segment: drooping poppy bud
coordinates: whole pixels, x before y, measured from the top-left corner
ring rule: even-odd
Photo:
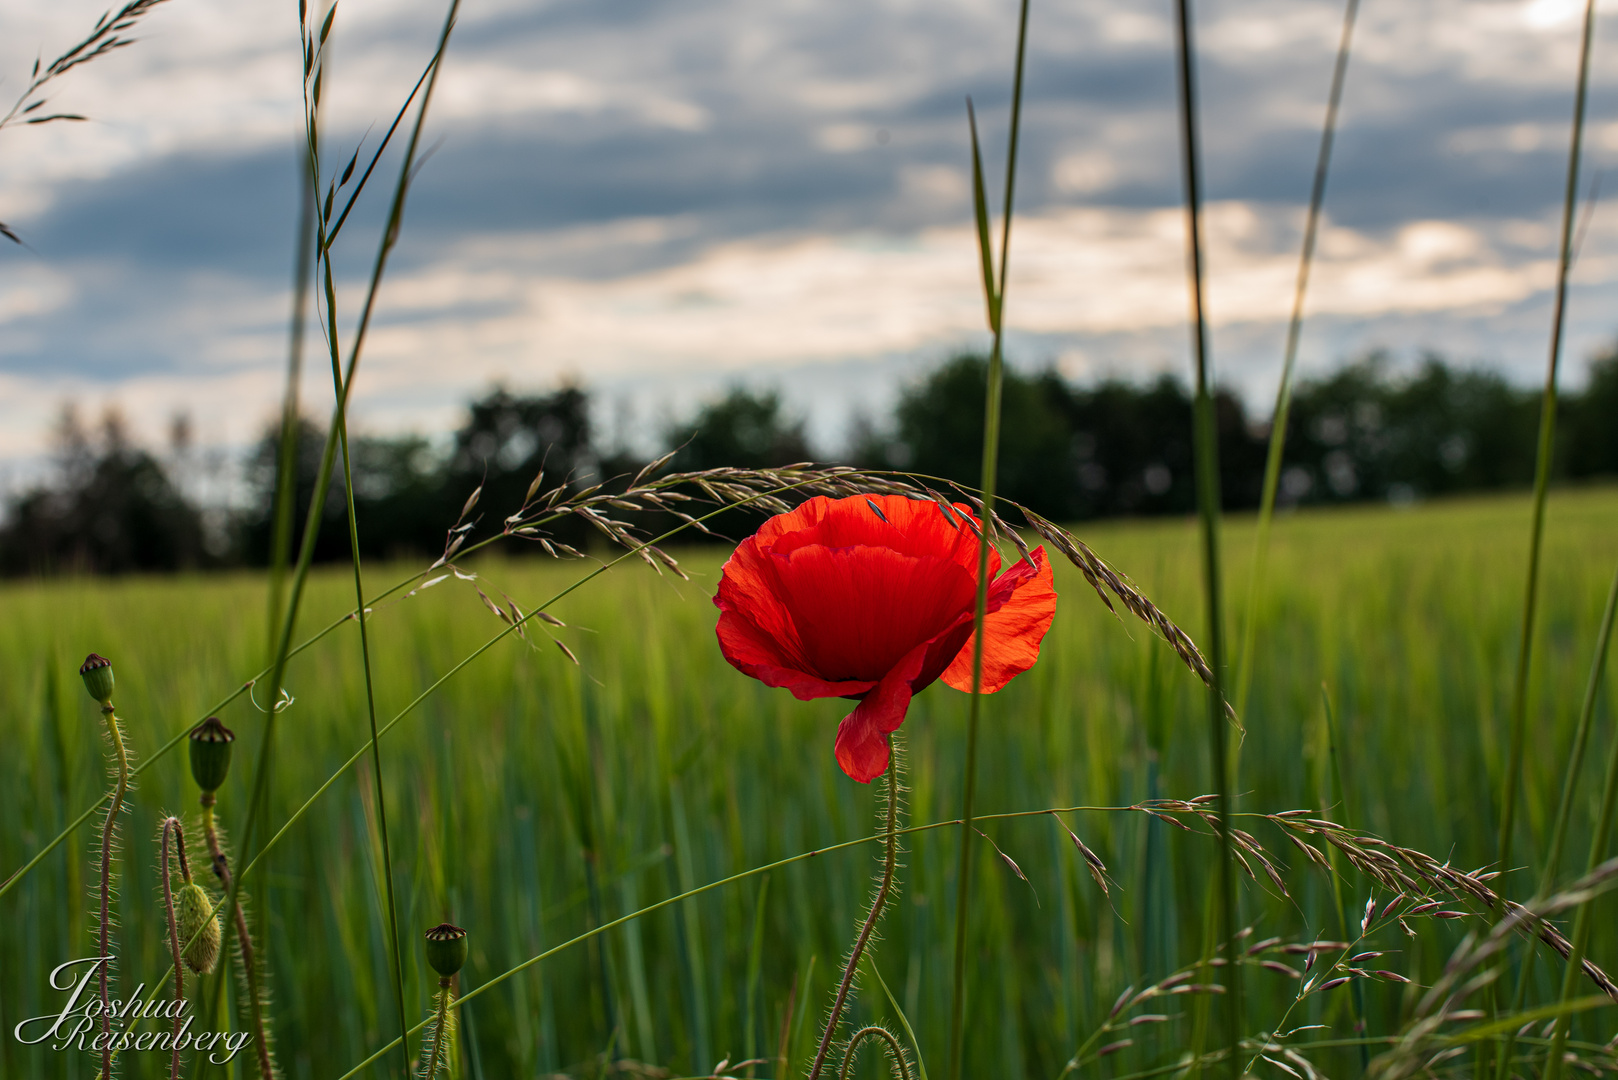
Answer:
[[[431,966],[445,979],[455,975],[464,964],[468,952],[467,931],[446,922],[425,932],[427,958]]]
[[[189,739],[189,753],[192,775],[199,788],[206,794],[216,791],[224,782],[228,774],[235,734],[223,725],[217,717],[209,717],[190,732]]]
[[[222,933],[217,914],[213,912],[211,901],[202,887],[194,883],[187,883],[178,892],[178,936],[183,948],[182,957],[189,968],[199,974],[209,974],[213,970],[220,950]]]
[[[110,703],[114,685],[114,677],[110,661],[96,653],[91,653],[80,667],[79,672],[91,697],[104,706]]]

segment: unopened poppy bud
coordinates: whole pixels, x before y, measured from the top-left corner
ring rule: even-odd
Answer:
[[[114,684],[114,677],[110,661],[96,653],[91,653],[81,666],[80,673],[86,688],[92,698],[103,705],[110,703]]]
[[[202,887],[194,883],[187,883],[178,892],[178,936],[184,948],[182,956],[187,966],[199,974],[209,974],[213,970],[220,950],[222,934],[220,924],[207,894]]]
[[[190,732],[189,753],[191,769],[195,782],[204,793],[212,793],[222,786],[227,776],[231,758],[234,733],[223,725],[217,717],[209,717]]]
[[[427,958],[432,967],[445,979],[454,976],[464,964],[468,953],[467,931],[446,922],[425,932]]]

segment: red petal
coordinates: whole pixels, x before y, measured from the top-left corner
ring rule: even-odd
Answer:
[[[953,526],[936,503],[903,496],[853,496],[836,500],[819,495],[789,513],[770,519],[753,538],[762,549],[784,554],[804,545],[822,545],[833,549],[875,545],[908,555],[943,557],[955,561],[975,574],[978,554],[977,534],[962,519],[976,520],[969,508],[955,503]],[[998,557],[993,555],[993,571],[998,571]]]
[[[1033,564],[1021,559],[991,584],[985,623],[982,677],[982,693],[994,693],[1036,663],[1042,639],[1053,623],[1056,601],[1052,569],[1042,547],[1031,552]],[[942,676],[943,681],[955,689],[972,692],[973,640],[969,638]]]
[[[890,756],[888,735],[902,724],[913,694],[911,682],[919,672],[928,649],[928,643],[915,648],[896,665],[839,725],[835,746],[836,759],[847,775],[862,783],[868,783],[887,769]]]

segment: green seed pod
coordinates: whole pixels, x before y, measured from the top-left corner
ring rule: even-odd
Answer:
[[[222,934],[219,922],[207,893],[198,884],[190,883],[180,888],[178,896],[178,935],[184,951],[182,955],[186,965],[199,974],[208,974],[213,970],[220,950]]]
[[[217,717],[209,717],[190,732],[189,753],[191,769],[195,782],[204,793],[213,793],[225,782],[230,763],[234,733],[223,725]]]
[[[82,664],[79,672],[91,697],[104,706],[110,703],[114,684],[114,677],[110,661],[92,652]]]
[[[425,932],[427,958],[432,967],[445,979],[454,976],[464,964],[468,954],[467,931],[446,922]]]

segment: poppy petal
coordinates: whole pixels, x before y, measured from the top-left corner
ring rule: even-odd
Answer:
[[[835,746],[837,760],[847,775],[862,783],[868,783],[887,769],[890,755],[888,735],[902,725],[913,695],[911,683],[919,673],[928,650],[928,643],[915,648],[895,666],[839,725]]]
[[[1035,663],[1042,640],[1053,622],[1056,602],[1052,568],[1042,547],[1031,552],[1032,563],[1021,559],[991,584],[985,623],[982,678],[982,693],[996,692]],[[973,638],[969,638],[941,677],[947,685],[965,692],[972,691]]]
[[[802,670],[780,655],[779,641],[744,616],[734,611],[723,610],[719,619],[716,630],[722,654],[738,670],[773,687],[789,689],[798,700],[859,695],[873,688],[876,680],[826,680]]]

